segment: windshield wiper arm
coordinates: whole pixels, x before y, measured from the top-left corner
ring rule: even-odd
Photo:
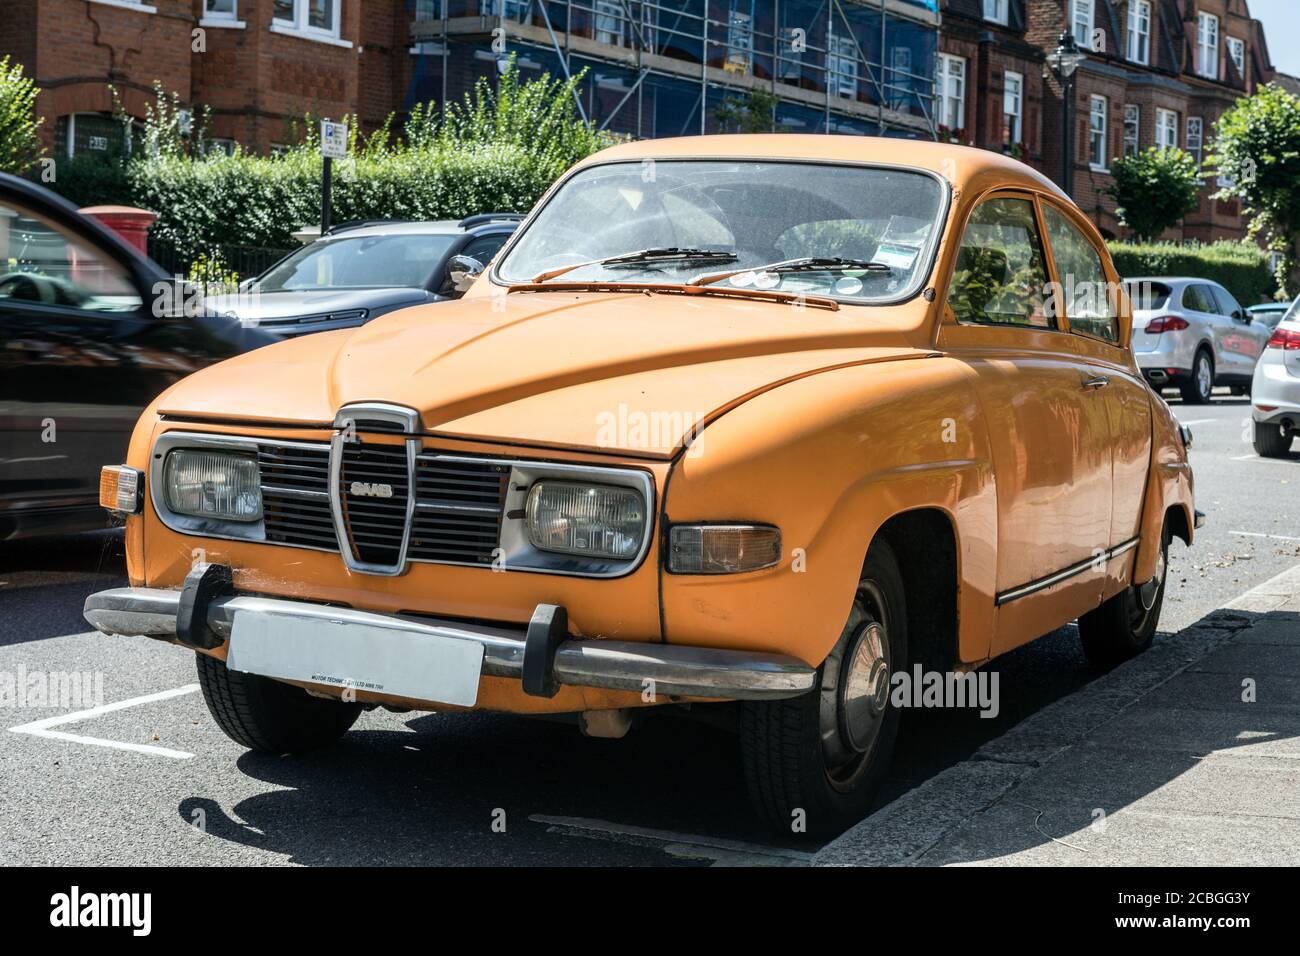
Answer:
[[[893,270],[888,265],[870,261],[837,257],[803,257],[764,265],[702,275],[691,280],[689,284],[702,286],[747,273],[788,273],[810,271],[825,271],[857,269],[873,272],[888,272]]]
[[[651,248],[578,263],[543,272],[533,277],[530,283],[541,283],[584,267],[599,265],[603,266],[665,261],[736,261],[738,257],[734,253],[723,250],[713,250],[693,248],[665,247],[663,248]]]

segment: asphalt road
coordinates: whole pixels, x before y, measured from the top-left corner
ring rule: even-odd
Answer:
[[[110,533],[0,546],[0,675],[80,671],[103,675],[103,702],[129,704],[64,723],[49,723],[79,708],[0,705],[0,864],[187,864],[678,865],[798,863],[814,846],[772,839],[748,810],[734,738],[727,731],[697,719],[664,717],[651,720],[621,741],[587,739],[566,724],[492,715],[461,716],[367,713],[336,748],[313,755],[280,758],[246,753],[217,730],[197,692],[192,654],[174,646],[88,634],[79,612],[86,593],[124,583],[120,538]],[[1210,517],[1193,550],[1174,544],[1160,641],[1251,587],[1300,562],[1300,453],[1283,462],[1259,460],[1249,444],[1248,401],[1224,395],[1208,406],[1173,407],[1196,435],[1192,453],[1200,507]],[[906,713],[898,753],[882,804],[962,758],[1013,724],[1093,678],[1068,627],[994,662],[1000,674],[1001,714],[990,721],[972,711],[918,710]]]

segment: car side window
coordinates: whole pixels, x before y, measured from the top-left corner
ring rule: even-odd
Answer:
[[[1186,286],[1182,297],[1183,307],[1189,310],[1212,314],[1217,311],[1217,307],[1213,301],[1208,287],[1200,284]]]
[[[494,234],[475,238],[468,243],[461,254],[473,258],[486,266],[499,250],[509,236],[508,234]]]
[[[1243,310],[1232,295],[1220,287],[1209,287],[1217,305],[1214,311],[1219,314],[1230,317]]]
[[[76,236],[35,214],[0,202],[0,305],[11,304],[36,305],[93,312],[136,312],[143,302],[126,268]]]
[[[1051,204],[1044,204],[1045,222],[1058,276],[1065,298],[1064,307],[1070,329],[1098,337],[1113,343],[1119,342],[1119,326],[1116,305],[1103,266],[1101,256],[1092,242],[1062,213]]]
[[[960,323],[1022,326],[1041,329],[1055,329],[1055,324],[1045,308],[1047,278],[1044,251],[1031,200],[999,198],[986,201],[974,210],[964,233],[948,295],[948,303]]]

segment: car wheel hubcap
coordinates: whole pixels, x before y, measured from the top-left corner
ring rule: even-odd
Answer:
[[[1208,397],[1212,390],[1211,370],[1208,360],[1203,356],[1199,359],[1197,378],[1199,391],[1202,396]]]
[[[856,786],[870,764],[871,754],[888,711],[892,669],[889,649],[888,622],[882,594],[872,583],[863,581],[843,638],[824,666],[821,694],[820,736],[826,774],[833,787],[846,792]]]
[[[1159,555],[1155,574],[1152,579],[1139,588],[1139,598],[1144,612],[1149,612],[1153,607],[1165,578],[1166,570],[1166,552],[1162,549]]]

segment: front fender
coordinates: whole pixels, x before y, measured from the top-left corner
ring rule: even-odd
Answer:
[[[831,650],[847,619],[868,546],[881,526],[894,515],[926,507],[944,513],[954,528],[958,565],[959,655],[963,662],[988,657],[996,567],[996,501],[989,449],[968,366],[945,358],[933,357],[842,368],[794,381],[752,399],[708,425],[692,449],[675,463],[665,494],[665,523],[732,520],[770,523],[782,528],[782,563],[764,571],[724,576],[684,576],[661,571],[665,636],[669,642],[781,652],[818,665]]]
[[[1149,581],[1155,574],[1163,528],[1168,516],[1172,532],[1189,546],[1193,543],[1195,527],[1194,476],[1183,445],[1177,421],[1164,401],[1152,394],[1152,450],[1142,515],[1139,547],[1134,570],[1134,581],[1139,584]],[[1174,516],[1169,515],[1170,509],[1176,509]]]

